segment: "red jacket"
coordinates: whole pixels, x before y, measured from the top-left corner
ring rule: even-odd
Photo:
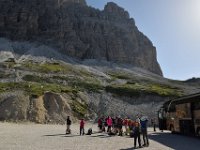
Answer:
[[[100,119],[102,118],[98,119],[98,125],[102,125],[102,119]]]
[[[80,125],[81,128],[83,128],[85,124],[84,120],[81,120]]]
[[[123,122],[124,125],[127,126],[128,126],[128,120],[126,118]]]
[[[108,126],[112,126],[112,119],[110,118],[107,119],[107,124]]]

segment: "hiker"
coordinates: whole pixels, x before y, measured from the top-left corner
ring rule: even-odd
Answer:
[[[134,137],[134,133],[135,121],[132,121],[130,118],[129,123],[129,129],[128,127],[129,131],[129,135],[131,138]]]
[[[147,130],[148,118],[144,116],[143,116],[140,121],[141,126],[141,130],[143,138],[144,145],[142,146],[149,146],[149,143]]]
[[[123,124],[125,128],[125,135],[128,135],[129,131],[129,121],[128,117],[126,117],[123,122]]]
[[[102,132],[102,130],[103,124],[102,126],[103,122],[102,118],[103,120],[103,118],[102,117],[98,119],[98,123],[99,131]]]
[[[153,127],[155,133],[156,131],[156,120],[157,119],[153,118],[151,120],[151,124]]]
[[[84,135],[85,133],[84,127],[85,125],[84,119],[81,119],[80,124],[80,135]]]
[[[116,134],[117,132],[117,119],[114,117],[112,117],[112,127],[114,130]]]
[[[71,134],[71,128],[70,130],[71,122],[72,122],[70,118],[70,116],[67,116],[66,124],[67,128],[66,130],[66,134]]]
[[[110,116],[106,119],[108,120],[106,121],[108,126],[107,131],[108,133],[111,132],[112,122],[112,118]]]
[[[141,148],[141,144],[140,133],[140,124],[139,117],[137,117],[136,121],[135,121],[133,129],[134,137],[134,149],[135,149],[137,144],[137,140],[138,140],[139,148]]]
[[[134,122],[130,119],[128,119],[128,128],[130,133],[130,130],[133,130],[133,126]]]
[[[120,117],[118,117],[117,122],[118,133],[120,133],[117,135],[122,136],[123,136],[123,128],[122,130],[123,124],[123,119]]]
[[[105,132],[106,131],[105,126],[106,126],[106,122],[105,117],[102,117],[102,132]]]
[[[118,117],[116,117],[115,120],[115,126],[117,133],[119,133],[118,122]]]

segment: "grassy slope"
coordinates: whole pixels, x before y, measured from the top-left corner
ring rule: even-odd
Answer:
[[[5,72],[1,71],[0,74],[0,78],[3,79],[17,78],[19,75],[22,80],[18,82],[0,82],[0,93],[7,92],[11,92],[16,90],[20,90],[25,91],[27,95],[37,97],[42,96],[46,92],[64,93],[68,93],[72,98],[71,107],[75,116],[81,118],[88,114],[88,104],[79,101],[77,96],[76,96],[79,91],[85,91],[95,93],[105,91],[111,93],[116,96],[126,96],[128,97],[144,95],[155,95],[165,97],[178,97],[184,94],[183,89],[177,87],[172,85],[183,84],[182,82],[178,81],[173,81],[169,80],[170,84],[162,84],[158,81],[143,77],[139,76],[135,74],[125,72],[121,72],[117,70],[111,70],[104,73],[110,77],[110,79],[98,76],[86,70],[86,69],[71,65],[72,64],[54,63],[44,63],[40,64],[29,61],[19,64],[10,63],[6,70],[13,69],[18,70],[18,75],[9,71]]]
[[[137,77],[129,73],[114,72],[110,72],[109,75],[112,76],[112,79],[115,80],[117,79],[126,80],[126,83],[124,84],[112,84],[106,87],[106,91],[117,94],[117,95],[128,96],[140,96],[140,94],[148,94],[157,95],[165,97],[178,97],[183,95],[185,93],[180,88],[166,84],[161,84],[152,80],[145,78]]]
[[[23,76],[23,82],[19,83],[0,83],[0,92],[10,91],[18,89],[24,90],[29,94],[40,96],[46,91],[50,91],[58,93],[64,92],[79,91],[99,92],[103,90],[115,94],[122,96],[138,96],[142,93],[143,94],[148,94],[164,96],[173,96],[177,97],[182,95],[183,91],[179,88],[167,85],[157,83],[153,81],[147,79],[136,77],[129,73],[111,72],[105,73],[111,77],[111,79],[107,81],[107,86],[103,85],[101,81],[98,77],[84,69],[77,68],[71,65],[59,63],[44,63],[40,64],[29,61],[21,64],[22,65],[15,68],[21,70],[29,71],[31,73]],[[123,80],[126,82],[122,84],[112,83],[117,80]]]

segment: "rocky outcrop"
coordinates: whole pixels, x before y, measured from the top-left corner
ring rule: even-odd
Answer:
[[[65,121],[68,115],[74,120],[81,119],[79,118],[83,116],[77,116],[81,113],[78,109],[74,109],[73,106],[74,103],[77,103],[76,100],[72,100],[71,96],[66,94],[63,95],[50,92],[48,92],[43,95],[39,97],[33,98],[35,97],[27,96],[24,92],[20,92],[19,91],[12,93],[8,92],[6,93],[0,94],[0,121],[30,121],[38,123],[65,123]],[[93,113],[88,114],[89,112],[89,108],[88,110],[84,112],[84,117],[90,119],[87,117],[90,117]]]
[[[156,116],[155,112],[160,108],[164,101],[168,100],[168,98],[163,99],[162,97],[149,95],[144,95],[139,98],[137,97],[128,98],[128,97],[115,97],[108,93],[101,94],[99,93],[79,93],[76,100],[72,99],[72,95],[64,94],[58,94],[50,92],[45,93],[44,95],[36,98],[27,96],[25,96],[23,92],[18,92],[12,93],[4,93],[4,97],[1,93],[0,96],[0,121],[29,121],[37,123],[58,123],[62,124],[65,123],[65,120],[68,115],[75,121],[83,116],[80,116],[82,109],[79,104],[87,103],[88,109],[85,113],[83,118],[90,119],[94,119],[98,116],[106,115],[127,117],[128,116],[132,118],[137,114],[147,114],[150,118]],[[76,104],[76,106],[73,105]],[[73,108],[76,107],[76,109]]]
[[[129,17],[129,13],[114,3],[108,3],[102,12],[98,10],[87,6],[85,0],[41,0],[43,1],[35,0],[0,0],[0,37],[5,37],[14,40],[37,41],[58,48],[64,54],[80,59],[96,59],[131,64],[137,67],[143,68],[157,74],[162,75],[162,72],[156,58],[156,49],[148,38],[138,30],[133,19]]]
[[[20,93],[7,94],[7,93],[4,95],[1,94],[0,97],[0,120],[10,120],[14,121],[19,120],[27,120],[28,116],[27,117],[28,111],[27,107],[28,109],[29,103],[28,96],[22,95],[24,94],[20,92]]]

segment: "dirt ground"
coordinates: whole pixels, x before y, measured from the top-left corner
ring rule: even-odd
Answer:
[[[72,126],[72,135],[65,135],[65,125],[41,125],[28,123],[24,124],[0,123],[0,150],[133,150],[133,139],[125,136],[121,137],[117,136],[109,136],[106,134],[100,133],[96,133],[91,135],[79,136],[79,127],[77,124]],[[200,150],[200,139],[196,138],[178,135],[174,135],[168,132],[152,132],[152,128],[149,128],[149,132],[150,146],[142,148],[139,149],[150,150]],[[94,131],[97,131],[96,125],[92,127]],[[93,125],[86,125],[86,129],[87,129]]]

